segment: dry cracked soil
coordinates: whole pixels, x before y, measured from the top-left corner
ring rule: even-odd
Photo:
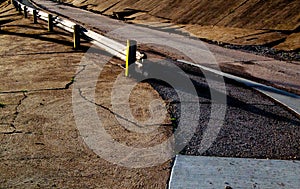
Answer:
[[[72,90],[78,74],[88,67],[80,64],[91,44],[83,41],[81,50],[73,50],[72,45],[72,38],[70,34],[56,28],[54,32],[48,32],[46,23],[32,24],[32,18],[24,19],[22,15],[18,14],[13,7],[6,2],[2,2],[0,8],[0,20],[1,26],[0,39],[1,43],[0,50],[1,61],[0,66],[0,144],[0,188],[164,188],[169,178],[171,166],[170,161],[160,165],[148,168],[128,168],[116,165],[102,158],[92,151],[84,142],[76,126],[72,106]],[[137,135],[119,126],[109,102],[114,78],[123,73],[119,60],[112,58],[105,66],[96,86],[97,113],[105,118],[107,132],[111,134],[115,140],[134,146],[139,145],[146,146],[158,143],[166,139],[172,131],[170,127],[165,127],[148,135]],[[139,120],[145,120],[150,113],[146,105],[155,100],[161,101],[160,95],[148,84],[142,83],[135,87],[133,93],[130,97],[130,105],[134,116]],[[99,49],[101,56],[107,55]],[[83,97],[86,91],[82,90]]]
[[[0,188],[165,188],[170,175],[171,161],[149,168],[128,168],[117,165],[96,154],[85,142],[76,125],[73,106],[77,102],[74,98],[74,87],[80,94],[80,98],[95,105],[97,114],[103,118],[105,130],[118,142],[128,146],[144,148],[154,146],[169,138],[172,133],[170,118],[166,110],[159,106],[165,117],[164,125],[150,134],[138,134],[120,126],[112,107],[111,96],[114,87],[116,78],[120,76],[124,79],[124,86],[132,81],[122,77],[124,71],[120,65],[124,63],[108,55],[99,49],[93,49],[90,43],[82,41],[82,47],[79,51],[72,48],[72,35],[56,28],[54,32],[47,32],[47,23],[32,24],[32,18],[25,19],[10,5],[6,1],[2,1],[0,8],[0,23],[1,27],[0,36],[1,43],[0,50],[0,139],[1,143],[0,152]],[[154,102],[164,103],[158,93],[148,83],[140,83],[134,89],[129,98],[131,112],[138,121],[146,121],[153,113],[148,107]],[[93,89],[88,86],[75,88],[82,76],[90,70],[97,67],[97,64],[83,64],[84,57],[88,54],[98,58],[108,59],[97,81],[95,88],[95,101],[90,94]],[[270,73],[260,68],[261,72],[254,72],[256,66],[245,64],[237,64],[238,70],[233,70],[231,64],[227,67],[233,72],[241,71],[241,75],[251,74],[251,76],[267,78],[271,75],[278,79],[276,74],[281,65],[267,65]],[[294,70],[293,72],[287,71],[283,74],[293,78],[298,87],[298,75],[292,75],[298,67],[298,63],[289,65],[287,69]],[[211,34],[211,30],[218,30],[218,27],[205,26],[204,30],[196,30]],[[237,36],[241,34],[240,29],[231,28],[232,36]],[[258,31],[246,29],[244,34],[250,36]],[[281,34],[274,32],[270,38],[282,38]],[[88,80],[91,75],[86,74]],[[225,29],[219,28],[219,32]],[[266,73],[264,77],[260,73]],[[196,29],[194,25],[191,30]],[[227,68],[225,64],[222,68]],[[284,89],[289,89],[286,85]]]

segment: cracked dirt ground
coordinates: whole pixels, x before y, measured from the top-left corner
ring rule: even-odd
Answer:
[[[32,24],[32,18],[25,19],[15,11],[11,5],[7,6],[7,1],[0,5],[0,18],[1,26],[0,39],[1,43],[0,50],[1,61],[0,66],[0,155],[0,188],[164,188],[168,180],[170,172],[170,162],[155,167],[140,169],[131,169],[115,165],[99,157],[85,145],[75,125],[72,107],[72,91],[78,70],[84,71],[85,67],[78,66],[90,44],[84,42],[85,50],[72,50],[72,36],[56,28],[54,33],[49,33],[46,29],[46,24]],[[123,63],[113,59],[114,64],[108,63],[104,70],[103,77],[99,79],[96,90],[97,102],[97,112],[107,118],[107,123],[114,122],[114,114],[110,111],[109,97],[113,80],[123,70],[117,64]],[[107,124],[106,130],[113,135],[114,139],[130,145],[140,145],[145,146],[158,143],[166,138],[171,132],[170,127],[165,127],[149,135],[138,136],[127,131],[115,124]],[[137,118],[143,120],[149,115],[149,110],[142,107],[154,99],[160,100],[159,96],[148,84],[142,83],[132,92],[141,90],[142,92],[130,99],[133,113]],[[84,96],[88,89],[81,91]],[[136,141],[144,140],[143,144]]]

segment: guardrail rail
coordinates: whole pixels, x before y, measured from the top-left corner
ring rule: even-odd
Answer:
[[[73,33],[74,44],[74,48],[79,48],[80,44],[80,37],[90,39],[91,43],[104,50],[116,57],[120,58],[121,60],[126,61],[126,76],[128,76],[128,70],[130,65],[135,63],[139,67],[142,65],[137,61],[143,59],[143,54],[136,50],[136,42],[128,42],[132,40],[127,40],[127,46],[120,43],[96,32],[85,28],[81,26],[74,22],[67,19],[52,15],[51,13],[44,12],[44,11],[29,7],[23,4],[17,0],[11,0],[11,2],[19,13],[23,13],[25,18],[27,18],[29,14],[33,15],[34,23],[38,23],[38,19],[48,22],[48,31],[53,31],[54,26],[62,29],[68,32]],[[133,54],[132,50],[136,51]]]

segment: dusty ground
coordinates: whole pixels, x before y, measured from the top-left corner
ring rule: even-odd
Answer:
[[[164,188],[168,180],[171,166],[169,162],[152,168],[136,169],[125,168],[108,162],[97,155],[85,145],[75,125],[72,107],[72,89],[76,80],[77,69],[80,68],[79,64],[87,49],[91,45],[84,43],[83,50],[72,50],[72,35],[56,29],[54,33],[47,32],[45,24],[32,24],[32,18],[24,19],[10,6],[6,2],[1,4],[0,20],[1,26],[0,38],[1,42],[0,53],[1,58],[0,69],[0,139],[1,143],[0,152],[0,188]],[[107,123],[116,122],[113,114],[105,108],[110,108],[109,98],[112,87],[113,78],[123,71],[117,64],[122,63],[112,59],[106,66],[96,88],[97,112],[104,117]],[[143,147],[161,142],[170,134],[170,127],[164,127],[148,135],[137,135],[125,130],[117,124],[112,125],[106,124],[107,132],[112,134],[115,140],[131,145],[137,146],[137,143]],[[131,103],[133,115],[142,120],[149,116],[149,111],[145,105],[153,100],[160,100],[159,95],[148,84],[142,83],[133,91],[141,95],[131,96]],[[142,138],[144,143],[140,144]]]
[[[30,20],[20,18],[11,7],[1,3],[1,10],[0,21],[2,30],[0,36],[1,41],[0,90],[0,137],[1,145],[0,152],[1,164],[0,168],[1,176],[0,187],[7,188],[64,188],[164,188],[169,178],[170,161],[160,166],[144,169],[130,169],[111,164],[95,154],[84,144],[75,125],[72,109],[72,90],[77,79],[77,70],[82,68],[79,64],[87,49],[76,51],[72,49],[71,36],[65,32],[56,30],[54,34],[47,32],[43,24],[33,25]],[[112,59],[106,66],[96,88],[96,98],[97,112],[105,118],[105,128],[116,140],[129,146],[152,146],[164,140],[169,136],[171,131],[168,123],[159,130],[148,135],[137,135],[119,126],[111,112],[110,95],[115,77],[122,72],[118,60]],[[276,72],[273,83],[280,81],[279,85],[291,84],[295,89],[299,84],[298,64],[292,64],[286,68],[284,63],[270,65],[267,60],[259,60],[252,62],[242,62],[228,63],[228,68],[232,68],[232,64],[236,64],[234,72],[238,71],[245,75],[253,75],[260,78],[262,71],[265,79]],[[143,83],[136,87],[130,100],[133,113],[138,120],[146,120],[150,113],[145,107],[154,99],[161,100],[158,94],[147,84]],[[293,83],[285,83],[280,80],[283,75],[288,82],[289,77],[294,77]],[[88,98],[89,87],[82,91],[82,96]],[[103,51],[100,55],[106,57]],[[84,42],[85,47],[90,45]]]
[[[214,0],[214,1],[203,0],[181,1],[159,0],[138,0],[140,1],[126,0],[122,1],[116,0],[101,1],[93,0],[63,0],[63,2],[72,4],[78,7],[98,12],[103,14],[112,16],[115,12],[120,13],[122,19],[125,19],[135,23],[142,23],[146,25],[151,25],[159,23],[164,23],[168,26],[171,22],[174,27],[182,28],[194,35],[201,38],[227,43],[245,45],[266,45],[280,50],[289,51],[299,51],[300,46],[299,21],[299,2],[296,0],[289,1],[279,0],[269,0],[265,1],[251,0],[236,0],[228,2]]]

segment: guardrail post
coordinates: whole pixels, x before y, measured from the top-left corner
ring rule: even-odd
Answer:
[[[131,71],[131,70],[130,66],[135,63],[136,59],[137,43],[136,41],[132,40],[127,40],[127,48],[126,61],[126,65],[125,76],[128,77]]]
[[[12,1],[14,6],[16,10],[17,11],[18,11],[18,7],[17,3],[13,0]]]
[[[53,16],[50,14],[48,14],[48,31],[51,32],[53,31]]]
[[[21,4],[18,4],[18,10],[21,15],[22,13],[22,11]]]
[[[74,45],[74,49],[78,49],[80,46],[80,26],[78,25],[74,25],[73,29],[74,29],[73,35]]]
[[[37,11],[35,10],[33,10],[33,23],[36,24],[37,24]]]
[[[24,6],[24,18],[27,18],[28,17],[27,12],[27,8],[28,7]]]

